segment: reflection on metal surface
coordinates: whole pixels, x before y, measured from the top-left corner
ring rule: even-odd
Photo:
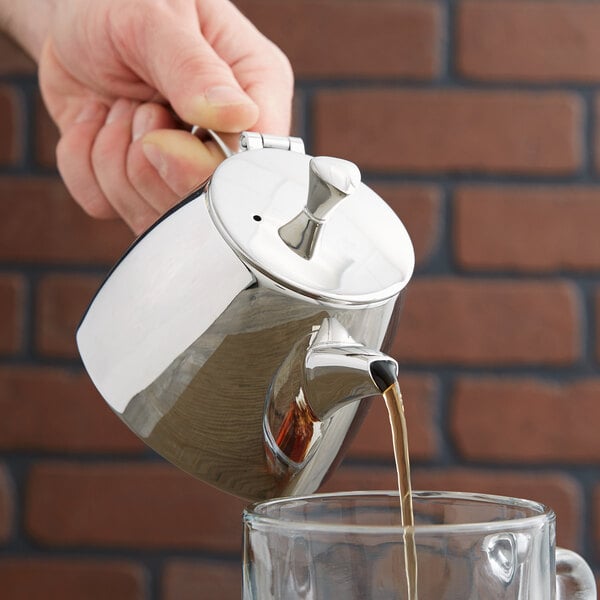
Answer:
[[[376,392],[369,366],[380,360],[390,360],[379,352],[395,328],[400,292],[412,273],[414,257],[406,231],[387,206],[362,183],[360,193],[371,209],[362,213],[349,202],[347,209],[336,208],[322,235],[318,254],[310,262],[300,257],[281,240],[277,231],[306,203],[309,157],[287,150],[249,150],[227,159],[208,183],[161,220],[134,244],[101,287],[79,328],[77,339],[81,357],[94,383],[114,411],[152,448],[187,472],[227,492],[250,500],[315,491],[335,462],[363,405],[359,400]],[[369,220],[385,218],[382,230],[395,236],[383,241],[371,239],[378,226]],[[295,269],[299,263],[313,263],[301,272]],[[263,142],[280,143],[262,135]]]
[[[317,157],[310,160],[309,167],[309,182],[307,203],[300,213],[278,230],[280,236],[285,243],[304,259],[312,259],[322,226],[326,218],[331,212],[342,200],[355,191],[360,183],[360,172],[356,166],[348,161],[326,157]]]
[[[397,364],[385,354],[371,350],[356,342],[335,318],[328,317],[308,336],[296,343],[275,374],[267,399],[264,421],[265,437],[275,468],[284,471],[283,465],[297,469],[310,459],[329,429],[336,426],[339,411],[343,406],[368,398],[382,392],[373,379],[373,364],[385,362],[390,364],[393,371],[397,375]],[[277,460],[283,464],[276,467]]]

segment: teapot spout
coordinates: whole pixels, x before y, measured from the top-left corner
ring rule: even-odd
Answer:
[[[265,411],[265,433],[268,448],[289,466],[302,467],[318,444],[324,429],[333,426],[336,420],[344,411],[340,409],[368,397],[382,393],[396,381],[398,372],[397,362],[383,353],[367,348],[353,339],[339,322],[332,318],[326,318],[309,340],[297,344],[280,368],[272,383]]]
[[[357,343],[324,343],[311,348],[307,354],[305,364],[305,394],[307,403],[319,420],[324,421],[341,407],[350,402],[355,402],[367,397],[382,393],[397,380],[398,368],[396,361],[383,353],[369,349]]]

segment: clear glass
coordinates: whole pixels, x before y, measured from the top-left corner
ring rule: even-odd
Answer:
[[[255,505],[244,512],[244,600],[297,599],[324,600],[407,600],[403,530],[401,526],[398,494],[394,492],[349,492],[272,500]],[[414,492],[413,496],[415,519],[414,536],[417,554],[419,600],[596,600],[595,581],[590,569],[582,558],[572,552],[555,548],[555,516],[551,510],[535,502],[504,497],[462,493],[436,492]]]

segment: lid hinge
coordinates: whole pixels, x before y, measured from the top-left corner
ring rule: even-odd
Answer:
[[[304,142],[300,137],[285,136],[278,136],[258,133],[256,132],[243,132],[240,137],[240,150],[254,150],[266,148],[286,150],[305,154]]]

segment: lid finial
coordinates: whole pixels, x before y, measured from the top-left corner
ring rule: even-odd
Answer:
[[[312,257],[322,225],[333,209],[345,198],[354,192],[360,183],[361,175],[357,166],[351,162],[341,159],[322,156],[310,159],[308,199],[305,207],[298,215],[279,229],[279,235],[288,246],[303,258],[308,259]]]

